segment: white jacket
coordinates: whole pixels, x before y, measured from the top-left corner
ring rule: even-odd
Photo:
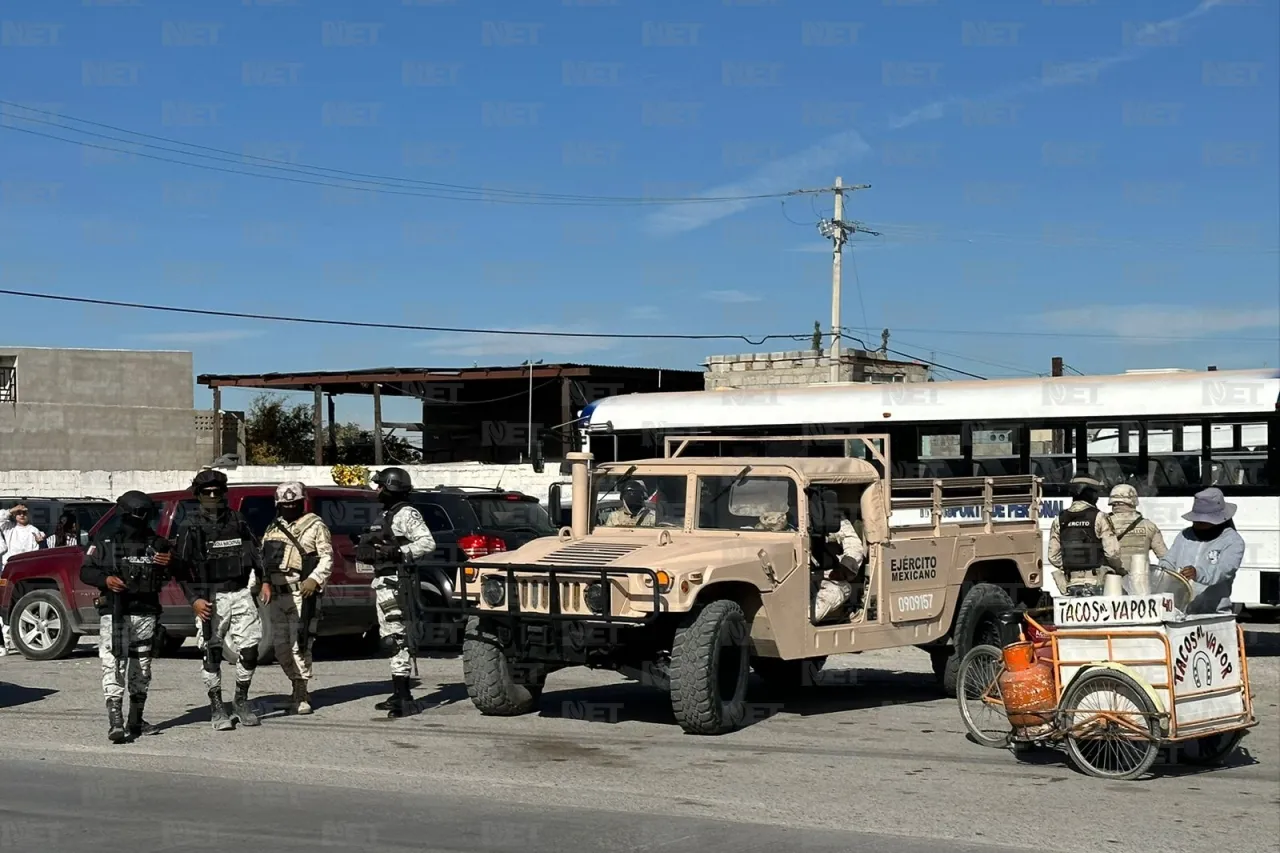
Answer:
[[[19,526],[11,518],[8,510],[0,510],[0,567],[6,564],[9,557],[39,549],[46,537],[41,530],[30,524]]]

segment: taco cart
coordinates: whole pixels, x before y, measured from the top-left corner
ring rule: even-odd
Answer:
[[[1255,725],[1243,631],[1231,612],[1187,614],[1190,588],[1179,575],[1152,566],[1138,593],[1057,598],[1050,609],[1008,612],[1001,617],[1003,649],[990,644],[971,649],[959,667],[957,693],[962,717],[972,738],[988,747],[1062,746],[1077,769],[1096,777],[1119,780],[1138,779],[1150,769],[1162,748],[1174,748],[1179,759],[1192,764],[1219,764],[1236,749],[1247,730]]]

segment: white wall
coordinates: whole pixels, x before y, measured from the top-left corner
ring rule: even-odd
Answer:
[[[161,471],[0,471],[0,496],[93,497],[112,499],[132,489],[151,492],[189,488],[195,470]],[[542,474],[535,473],[529,465],[492,465],[481,463],[406,466],[416,486],[427,487],[439,485],[492,487],[499,485],[535,496],[545,503],[549,484],[567,478],[559,474],[558,464],[549,464]],[[300,481],[309,485],[334,485],[329,466],[242,466],[224,470],[230,482],[269,482]]]

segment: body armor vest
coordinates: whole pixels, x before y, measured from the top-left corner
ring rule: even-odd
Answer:
[[[193,521],[187,534],[192,538],[190,556],[197,582],[220,584],[238,580],[247,576],[245,547],[242,537],[241,518],[236,514],[230,511],[223,520],[208,520],[202,517]]]
[[[399,547],[407,544],[408,540],[403,537],[396,536],[392,531],[392,523],[397,513],[403,508],[411,506],[407,501],[395,504],[385,511],[377,523],[370,526],[366,535],[369,542],[376,542]],[[375,576],[381,577],[396,574],[398,570],[398,563],[374,562]]]
[[[103,543],[110,546],[112,572],[126,582],[128,595],[147,596],[158,594],[168,580],[167,570],[155,564],[154,560],[159,551],[165,548],[157,537],[148,532],[144,538],[123,538]]]
[[[1096,520],[1100,511],[1094,506],[1078,511],[1065,510],[1059,514],[1060,529],[1059,533],[1062,556],[1063,570],[1067,572],[1094,571],[1103,565],[1105,558],[1101,540],[1096,531]]]

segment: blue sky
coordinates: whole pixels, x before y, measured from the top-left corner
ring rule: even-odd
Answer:
[[[1167,366],[1280,364],[1280,272],[1277,251],[1277,2],[918,2],[538,0],[522,3],[414,0],[235,0],[198,4],[137,0],[9,0],[3,5],[0,99],[170,139],[278,160],[423,181],[548,193],[649,197],[768,193],[845,182],[873,187],[847,196],[846,214],[883,234],[857,237],[845,264],[843,324],[893,332],[890,346],[988,377],[1045,371],[1054,354],[1084,373]],[[4,288],[214,309],[460,327],[734,334],[807,333],[830,318],[830,252],[815,223],[832,212],[830,194],[732,205],[583,207],[499,204],[344,191],[182,166],[36,137],[17,128],[122,146],[24,119],[49,116],[0,106],[0,281]],[[234,373],[422,365],[506,364],[532,358],[695,368],[708,353],[750,351],[745,342],[559,340],[334,329],[75,306],[0,295],[0,345],[192,349],[198,372]],[[349,400],[339,415],[366,420],[367,401]]]

